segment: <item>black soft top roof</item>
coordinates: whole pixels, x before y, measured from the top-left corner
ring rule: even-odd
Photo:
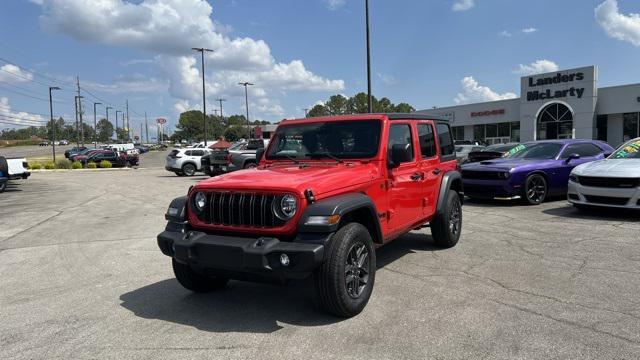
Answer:
[[[387,116],[390,120],[432,120],[448,122],[449,120],[441,116],[435,115],[415,113],[388,113]]]

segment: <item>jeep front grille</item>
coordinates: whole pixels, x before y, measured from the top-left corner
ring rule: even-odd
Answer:
[[[217,225],[248,227],[276,227],[284,225],[284,221],[275,216],[273,209],[273,204],[278,195],[271,194],[224,192],[209,192],[207,196],[208,207],[203,220],[207,223]]]

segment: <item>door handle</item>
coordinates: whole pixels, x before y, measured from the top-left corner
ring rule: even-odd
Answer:
[[[432,171],[434,175],[439,175],[441,173],[441,169],[437,168]]]
[[[413,173],[410,178],[414,181],[418,181],[424,179],[424,174],[420,172],[415,172],[417,173]]]

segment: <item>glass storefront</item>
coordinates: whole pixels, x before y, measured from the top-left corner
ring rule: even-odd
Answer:
[[[625,142],[629,140],[640,136],[639,119],[639,113],[624,113],[623,116],[623,141]]]
[[[501,123],[497,123],[474,125],[474,140],[489,144],[503,143],[516,142],[520,141],[520,122],[503,122]]]
[[[464,126],[453,126],[451,128],[454,140],[464,140]]]
[[[537,140],[558,139],[569,139],[573,137],[573,118],[570,109],[564,105],[559,103],[555,103],[547,106],[542,110],[538,116],[537,129]]]

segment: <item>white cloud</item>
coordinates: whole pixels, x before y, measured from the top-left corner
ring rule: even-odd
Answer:
[[[452,6],[452,10],[455,11],[465,11],[470,9],[475,6],[474,0],[457,0]]]
[[[526,34],[530,34],[538,31],[538,29],[534,27],[527,27],[522,29],[522,32]]]
[[[210,4],[203,0],[144,0],[133,2],[121,0],[44,0],[41,24],[48,31],[67,35],[79,41],[126,47],[145,51],[154,55],[154,62],[168,81],[169,94],[176,99],[179,108],[201,100],[200,54],[191,51],[191,47],[204,47],[216,50],[205,55],[207,97],[222,96],[229,97],[245,95],[236,82],[249,81],[256,84],[250,91],[250,97],[269,97],[284,96],[288,90],[334,92],[345,88],[344,80],[324,78],[306,69],[302,61],[278,62],[271,53],[266,41],[243,37],[232,38],[227,35],[231,29],[211,19],[213,12]]]
[[[166,91],[168,88],[168,82],[152,77],[148,77],[141,74],[118,75],[111,84],[106,84],[88,81],[83,81],[83,87],[100,92],[113,94],[136,93],[150,93],[162,91]]]
[[[154,59],[133,59],[129,60],[120,62],[118,63],[122,66],[124,66],[138,65],[145,64],[152,64],[154,63]]]
[[[559,70],[559,66],[554,62],[549,60],[542,59],[534,61],[530,64],[519,64],[518,68],[512,72],[524,75],[528,75],[552,72]]]
[[[617,1],[615,0],[606,0],[595,8],[595,18],[597,22],[609,36],[620,40],[629,42],[636,46],[640,46],[640,14],[634,13],[630,13],[627,15],[620,13]]]
[[[390,86],[398,84],[398,81],[393,75],[387,74],[378,73],[377,76],[381,81],[384,85]]]
[[[505,30],[504,30],[497,34],[500,36],[505,37],[511,37],[512,35],[509,31]]]
[[[20,112],[12,111],[9,101],[8,97],[0,97],[0,121],[9,122],[14,124],[6,124],[0,123],[0,128],[11,128],[16,126],[15,124],[21,124],[25,126],[40,126],[44,124],[45,119],[40,115],[36,114],[32,114],[24,112]]]
[[[325,0],[326,3],[328,8],[331,10],[337,10],[341,8],[346,4],[346,0]]]
[[[29,72],[24,70],[19,67],[12,64],[6,64],[0,67],[0,81],[14,83],[31,81],[33,78],[33,74]]]
[[[458,93],[454,100],[456,104],[464,104],[482,102],[517,98],[516,94],[509,92],[501,94],[495,92],[488,87],[479,85],[479,84],[472,76],[468,76],[461,79],[462,92]]]

